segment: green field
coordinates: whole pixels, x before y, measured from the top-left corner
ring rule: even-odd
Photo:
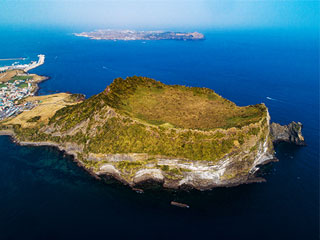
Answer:
[[[48,124],[64,133],[78,125],[76,134],[57,139],[51,141],[74,142],[85,145],[84,152],[102,153],[106,154],[113,153],[147,153],[151,155],[161,155],[198,160],[216,160],[236,149],[251,137],[258,138],[261,131],[259,126],[265,127],[266,120],[257,125],[248,126],[250,123],[256,123],[266,118],[267,110],[263,104],[244,107],[240,107],[216,94],[213,90],[205,88],[193,88],[175,85],[166,85],[152,79],[141,77],[132,77],[125,79],[118,78],[101,93],[90,98],[76,105],[68,106],[57,111]],[[208,131],[206,130],[223,129],[231,129],[227,131]],[[247,126],[246,130],[241,130],[242,126]]]
[[[16,87],[23,88],[27,88],[28,86],[28,84],[26,83],[21,83]]]
[[[11,79],[13,80],[28,80],[34,78],[31,76],[26,76],[28,75],[24,76],[16,76]]]
[[[63,125],[68,128],[73,126],[85,119],[89,118],[93,113],[107,105],[113,108],[118,112],[141,122],[167,128],[173,127],[180,128],[207,130],[221,128],[227,129],[233,127],[241,128],[243,126],[257,122],[266,114],[266,107],[261,104],[241,107],[215,93],[214,91],[207,88],[202,88],[188,87],[177,85],[167,85],[149,78],[135,76],[125,79],[119,78],[114,80],[112,84],[107,87],[105,91],[92,97],[80,104],[60,110],[56,114],[51,120],[59,119],[61,115],[65,115],[67,123]]]
[[[241,107],[237,106],[232,102],[224,98],[217,94],[212,90],[205,88],[188,87],[177,85],[167,85],[151,79],[139,77],[133,77],[125,80],[121,79],[116,79],[110,86],[110,93],[108,93],[108,98],[113,99],[118,99],[114,106],[126,114],[134,118],[140,119],[154,125],[172,126],[182,128],[202,129],[205,130],[220,128],[241,127],[260,120],[265,112],[265,108],[260,105]]]

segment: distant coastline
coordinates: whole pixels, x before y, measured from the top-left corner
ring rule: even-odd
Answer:
[[[109,29],[105,30],[98,30],[90,32],[74,33],[75,36],[86,37],[95,40],[114,40],[112,41],[121,40],[127,41],[138,40],[194,40],[204,40],[205,36],[201,33],[197,32],[183,32],[161,31],[145,31],[123,30],[112,30]]]

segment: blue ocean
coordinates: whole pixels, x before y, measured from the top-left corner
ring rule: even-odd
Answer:
[[[203,192],[196,191],[182,192],[155,189],[139,194],[114,181],[105,183],[96,180],[73,162],[72,158],[52,147],[35,147],[17,146],[8,136],[0,136],[0,239],[202,239],[319,239],[319,29],[243,29],[239,30],[199,29],[207,36],[205,41],[97,41],[72,35],[82,29],[32,28],[26,29],[1,27],[0,32],[0,58],[26,57],[26,62],[37,59],[38,54],[46,54],[45,64],[33,70],[33,73],[49,76],[50,79],[40,84],[39,94],[62,92],[82,93],[89,97],[102,91],[116,78],[135,75],[150,77],[168,84],[177,84],[211,88],[224,97],[242,106],[264,102],[269,109],[272,121],[285,124],[295,120],[304,124],[303,133],[308,146],[300,147],[284,144],[276,145],[276,155],[280,162],[266,165],[260,174],[268,181],[229,188],[219,188]],[[182,209],[169,205],[172,200],[189,204],[190,209]],[[0,65],[6,65],[6,61],[1,61]]]

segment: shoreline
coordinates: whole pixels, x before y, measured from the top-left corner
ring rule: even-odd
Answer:
[[[16,135],[13,130],[9,129],[5,130],[0,130],[0,136],[7,136],[11,138],[12,143],[13,143],[20,146],[27,146],[42,147],[40,146],[47,147],[52,147],[56,149],[56,150],[69,156],[72,157],[73,162],[74,162],[80,167],[90,174],[90,175],[96,179],[101,180],[101,178],[91,170],[85,167],[84,166],[81,162],[81,161],[77,159],[75,154],[70,152],[62,146],[56,143],[50,142],[35,142],[21,141],[16,138]]]
[[[204,161],[194,161],[189,159],[188,162],[182,162],[178,157],[170,158],[164,155],[155,156],[160,164],[175,166],[175,168],[189,169],[190,174],[187,172],[180,177],[173,178],[167,176],[168,173],[154,166],[151,168],[142,168],[136,171],[133,176],[129,176],[117,167],[117,162],[130,159],[134,161],[138,160],[128,153],[116,154],[109,155],[119,159],[115,161],[110,159],[105,162],[101,162],[102,165],[94,166],[86,164],[86,161],[83,161],[78,158],[83,149],[79,144],[72,142],[59,143],[48,141],[44,141],[36,142],[19,140],[13,128],[9,128],[0,130],[0,135],[9,135],[16,144],[23,146],[44,146],[53,147],[62,152],[73,157],[73,161],[75,162],[92,176],[96,179],[102,180],[112,178],[131,188],[142,187],[146,184],[156,185],[160,185],[165,189],[185,190],[190,189],[195,189],[201,191],[210,190],[217,187],[232,187],[244,184],[259,182],[265,182],[266,180],[256,176],[256,172],[261,168],[258,167],[267,161],[269,162],[274,160],[274,155],[268,152],[265,146],[259,145],[259,150],[254,157],[254,162],[246,174],[240,174],[230,178],[222,178],[221,172],[225,171],[226,167],[234,161],[238,161],[239,155],[226,155],[217,162],[208,163]],[[36,94],[40,88],[38,84],[51,78],[34,74],[35,78],[33,83],[35,86],[33,93]],[[102,160],[93,155],[90,160],[98,164]],[[262,124],[262,119],[258,124]],[[264,144],[268,145],[266,140]]]
[[[39,96],[38,93],[38,92],[41,88],[39,85],[39,84],[51,79],[51,78],[50,76],[46,76],[34,74],[37,76],[41,77],[41,80],[40,80],[35,83],[36,85],[34,92],[33,91],[34,96]]]
[[[269,163],[278,161],[275,157],[273,153],[269,151],[272,148],[268,141],[270,132],[269,122],[270,118],[267,110],[267,122],[268,134],[263,144],[260,143],[258,151],[254,154],[254,161],[246,174],[237,174],[232,177],[221,177],[221,171],[224,172],[227,166],[233,162],[241,160],[241,155],[225,155],[217,162],[207,163],[203,161],[194,161],[187,158],[188,162],[181,163],[179,158],[175,157],[171,159],[163,155],[155,156],[160,165],[172,165],[179,168],[189,169],[191,173],[183,174],[181,178],[168,178],[165,171],[154,166],[139,169],[131,176],[124,172],[117,166],[117,162],[125,161],[129,159],[136,162],[136,159],[130,157],[134,153],[108,154],[119,159],[115,161],[108,158],[104,161],[98,157],[87,155],[88,159],[98,165],[87,164],[87,160],[81,157],[83,150],[82,146],[74,142],[65,142],[61,143],[48,141],[32,142],[34,141],[23,141],[18,139],[18,135],[14,132],[14,128],[10,127],[0,130],[0,135],[9,135],[13,140],[13,142],[21,146],[42,146],[53,147],[69,156],[72,156],[73,161],[96,179],[101,180],[112,178],[131,188],[144,188],[143,184],[160,185],[165,189],[183,190],[192,189],[203,191],[219,187],[235,187],[244,184],[267,182],[264,178],[256,176],[261,166]],[[32,94],[36,94],[40,88],[39,84],[51,78],[50,77],[33,74],[36,77],[33,83],[35,87]],[[263,119],[258,123],[262,124]]]
[[[163,181],[153,177],[150,175],[143,178],[139,181],[137,181],[132,184],[124,179],[118,174],[110,172],[102,172],[100,171],[96,172],[92,169],[88,168],[77,158],[77,154],[65,146],[52,142],[39,142],[21,141],[16,138],[16,135],[12,129],[8,129],[4,130],[0,130],[0,136],[8,136],[11,138],[12,142],[20,146],[32,146],[37,147],[42,146],[47,147],[51,147],[64,154],[72,158],[72,161],[79,167],[80,167],[94,178],[101,181],[107,181],[111,178],[133,190],[138,187],[144,189],[148,186],[147,188],[156,186],[160,185],[162,189],[166,190],[185,191],[193,190],[200,191],[207,191],[211,190],[215,188],[225,188],[234,187],[245,184],[260,183],[267,182],[265,178],[257,176],[260,170],[260,168],[252,174],[246,179],[239,179],[236,181],[231,181],[227,183],[219,185],[212,184],[208,186],[204,187],[198,187],[187,184],[178,186],[174,185],[165,185]],[[256,166],[258,167],[269,164],[273,162],[278,162],[279,160],[275,157],[271,159],[268,159]]]

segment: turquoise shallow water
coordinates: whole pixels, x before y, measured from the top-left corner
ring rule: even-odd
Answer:
[[[301,148],[284,144],[276,147],[278,162],[267,166],[261,174],[267,179],[266,183],[245,185],[233,188],[221,188],[206,192],[193,191],[188,193],[154,190],[147,191],[143,194],[138,194],[115,182],[103,183],[97,181],[75,165],[70,158],[53,148],[16,146],[7,136],[0,136],[0,239],[28,239],[113,238],[126,237],[143,239],[173,237],[177,239],[192,239],[198,237],[226,239],[317,239],[319,231],[319,59],[318,32],[297,30],[263,30],[221,31],[205,30],[206,40],[198,42],[160,41],[142,42],[121,42],[96,41],[72,36],[73,30],[51,29],[34,29],[29,30],[1,28],[0,33],[0,58],[23,57],[33,60],[41,53],[46,54],[46,63],[33,71],[52,78],[41,84],[39,94],[65,91],[85,93],[88,97],[101,91],[116,77],[139,75],[151,77],[169,84],[208,87],[241,106],[263,102],[268,106],[272,120],[285,125],[293,120],[304,123],[303,130],[308,146]],[[169,205],[171,200],[185,202],[191,205],[191,209],[178,209]]]

